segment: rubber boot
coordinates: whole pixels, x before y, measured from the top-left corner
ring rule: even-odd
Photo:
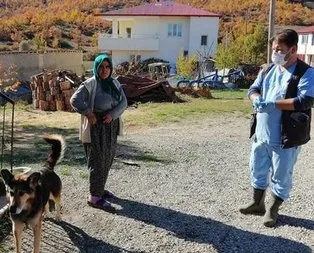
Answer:
[[[239,211],[243,214],[264,214],[265,212],[265,205],[264,200],[265,202],[265,197],[266,191],[264,190],[258,189],[254,189],[252,202],[248,204],[241,207],[240,207]]]
[[[271,227],[275,226],[278,216],[278,212],[279,208],[283,202],[283,200],[273,194],[271,194],[270,206],[267,209],[263,219],[263,224],[267,227]]]

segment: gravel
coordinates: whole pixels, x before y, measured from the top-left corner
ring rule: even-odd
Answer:
[[[314,166],[312,166],[312,155],[314,151],[314,141],[310,142],[302,148],[300,158],[295,169],[294,186],[290,200],[286,201],[281,208],[277,228],[267,228],[263,226],[261,216],[243,216],[238,211],[238,207],[250,199],[252,194],[249,179],[248,167],[250,148],[248,133],[249,118],[240,114],[228,114],[217,116],[210,116],[201,120],[191,120],[175,124],[130,132],[120,138],[117,154],[108,182],[108,188],[121,198],[113,202],[119,210],[118,214],[111,214],[90,207],[85,203],[88,196],[88,186],[82,146],[75,147],[77,154],[82,162],[69,173],[64,173],[65,164],[59,163],[57,170],[63,181],[63,221],[58,223],[54,219],[53,214],[48,214],[43,223],[42,252],[255,252],[311,252],[314,248],[314,209],[313,198]],[[24,233],[23,252],[32,252],[32,231],[28,229]],[[5,244],[5,248],[10,252],[13,248],[13,240],[11,234]],[[265,201],[268,202],[269,193]]]

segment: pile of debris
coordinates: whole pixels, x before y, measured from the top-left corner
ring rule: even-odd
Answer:
[[[180,88],[175,88],[175,91],[180,93],[183,94],[193,97],[198,98],[209,98],[209,99],[213,98],[213,97],[209,88],[205,87],[178,87]]]
[[[43,72],[39,74],[32,76],[32,81],[30,85],[32,92],[33,101],[33,105],[35,109],[39,109],[45,111],[73,111],[73,110],[70,104],[70,99],[81,80],[77,77],[70,73],[65,71],[60,71],[56,70],[51,72]]]
[[[135,102],[150,102],[154,101],[155,102],[176,101],[178,100],[175,95],[175,91],[166,80],[161,81],[157,81],[142,77],[134,75],[124,75],[122,76],[118,76],[117,79],[121,84],[125,94],[128,100],[128,104],[131,104]]]

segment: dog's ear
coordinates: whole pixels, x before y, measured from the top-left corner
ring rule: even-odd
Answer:
[[[8,170],[7,169],[3,169],[2,171],[1,169],[1,174],[3,179],[5,183],[5,184],[9,186],[11,182],[14,177],[12,173]]]
[[[38,172],[35,172],[31,174],[28,178],[28,182],[31,189],[35,190],[36,186],[39,184],[39,180],[41,176],[42,175]]]

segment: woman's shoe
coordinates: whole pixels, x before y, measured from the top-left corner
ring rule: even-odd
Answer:
[[[103,199],[118,199],[118,197],[112,193],[112,192],[108,190],[104,190],[104,194],[102,196]]]
[[[101,209],[110,213],[116,213],[116,208],[112,206],[112,204],[108,201],[104,199],[99,197],[91,196],[91,197],[87,202],[89,206],[96,208]]]

